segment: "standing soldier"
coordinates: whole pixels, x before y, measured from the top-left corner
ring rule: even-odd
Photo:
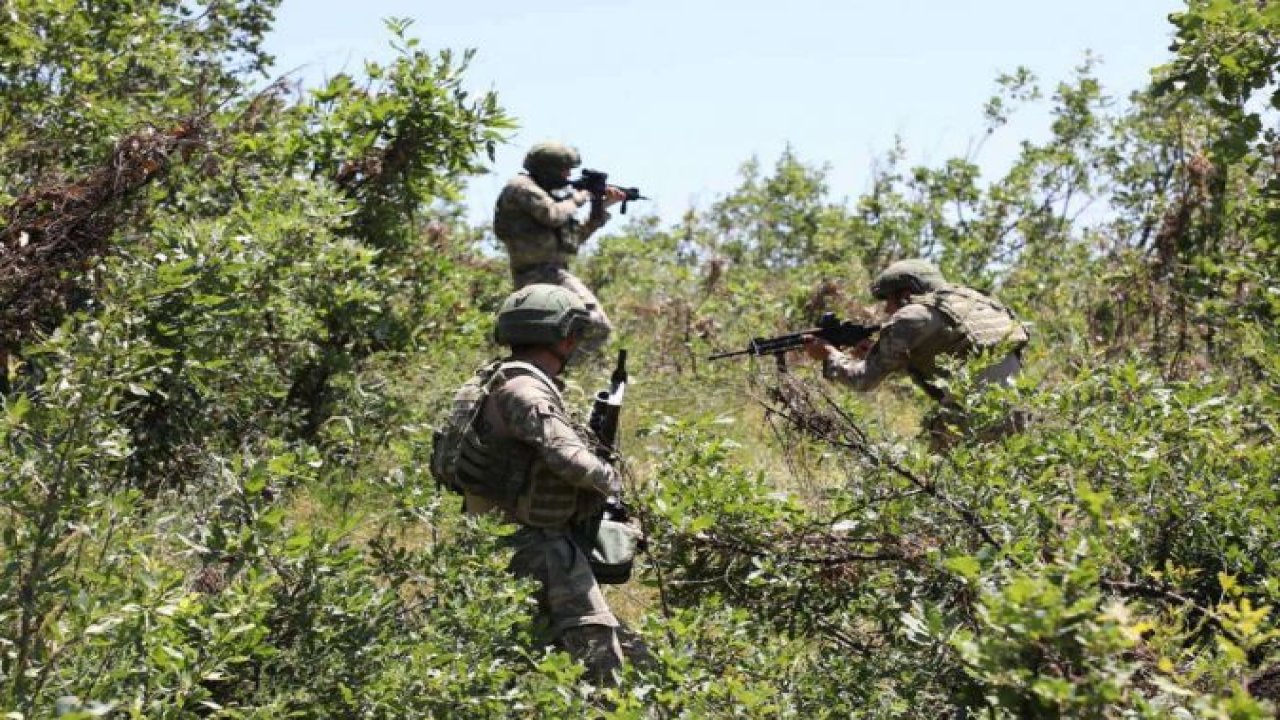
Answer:
[[[598,299],[582,281],[568,271],[569,260],[584,242],[611,218],[606,208],[624,199],[625,192],[610,185],[601,196],[569,186],[570,172],[582,163],[578,150],[557,142],[543,142],[532,147],[525,156],[523,166],[527,173],[518,175],[508,182],[497,199],[493,224],[494,231],[508,251],[515,289],[536,283],[558,285],[576,294],[591,313],[591,327],[584,339],[584,349],[590,351],[603,346],[612,330],[611,324]],[[579,223],[575,216],[576,211],[588,202],[591,206],[586,223]]]
[[[869,339],[845,354],[820,338],[806,337],[806,354],[823,362],[823,377],[840,381],[859,391],[869,391],[894,372],[904,372],[941,406],[926,428],[936,443],[945,446],[952,439],[948,424],[963,425],[964,416],[959,400],[937,381],[946,376],[938,361],[945,356],[968,358],[1002,347],[1009,350],[978,372],[978,383],[1007,383],[1021,370],[1021,351],[1029,339],[1025,328],[1005,305],[973,289],[949,283],[934,265],[923,259],[907,259],[890,264],[871,284],[871,295],[884,302],[885,313],[890,316],[873,344]],[[994,430],[998,433],[1019,428],[1023,421],[1018,415]]]
[[[497,315],[495,340],[511,348],[511,356],[483,367],[456,394],[453,414],[436,440],[430,466],[440,481],[464,492],[468,514],[496,513],[520,528],[508,538],[515,551],[509,567],[514,574],[540,581],[539,607],[553,641],[583,663],[594,682],[606,681],[623,659],[617,632],[619,623],[607,605],[583,547],[575,539],[574,529],[599,513],[607,497],[620,495],[619,473],[593,452],[589,435],[569,421],[558,377],[577,350],[583,334],[591,327],[591,315],[578,296],[559,286],[533,283],[507,297]]]

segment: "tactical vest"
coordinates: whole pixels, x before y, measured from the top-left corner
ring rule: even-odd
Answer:
[[[960,286],[950,286],[915,298],[911,301],[937,309],[957,329],[962,333],[964,340],[963,346],[955,348],[952,352],[973,353],[1007,343],[1013,349],[1020,349],[1028,340],[1026,329],[1011,311],[998,301],[972,289]]]
[[[547,528],[563,527],[597,514],[605,498],[595,491],[582,488],[550,470],[546,465],[535,458],[529,471],[529,483],[518,499],[515,510],[515,517],[519,522],[536,527]],[[560,399],[559,408],[575,434],[587,445],[593,442],[591,433],[587,428],[569,417],[557,391],[556,396]]]
[[[909,303],[922,305],[934,309],[946,320],[950,331],[937,347],[922,348],[921,364],[908,367],[911,377],[931,396],[940,401],[944,400],[945,392],[930,382],[931,377],[940,374],[935,363],[939,355],[970,356],[989,349],[1005,346],[1012,353],[1019,352],[1029,340],[1026,328],[1006,306],[996,300],[970,288],[952,285],[932,292],[910,297]]]
[[[570,218],[565,225],[553,228],[542,224],[524,208],[519,197],[524,194],[543,197],[549,202],[559,202],[565,199],[545,189],[529,176],[521,175],[510,181],[500,194],[496,202],[492,230],[507,249],[513,270],[519,271],[535,265],[548,264],[566,265],[572,256],[577,254],[580,241],[577,219]]]
[[[520,375],[534,376],[558,393],[553,384],[536,366],[520,361],[495,361],[479,370],[455,395],[451,410],[439,429],[435,430],[429,469],[438,483],[456,492],[477,495],[493,501],[506,508],[514,507],[516,500],[529,484],[529,472],[533,464],[534,450],[514,439],[491,437],[483,419],[483,410],[486,400],[506,382]]]

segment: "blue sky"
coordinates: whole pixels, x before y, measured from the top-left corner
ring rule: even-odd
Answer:
[[[817,0],[710,2],[703,0],[603,0],[553,4],[494,0],[468,3],[395,0],[284,0],[267,47],[277,58],[276,72],[294,70],[308,86],[339,71],[358,72],[364,59],[387,59],[390,55],[384,17],[412,17],[411,32],[430,48],[477,49],[467,84],[476,91],[493,89],[521,127],[499,152],[493,174],[472,179],[468,193],[469,217],[487,223],[493,199],[531,144],[544,139],[565,139],[580,148],[587,166],[606,170],[621,183],[638,186],[654,200],[642,208],[672,222],[690,207],[703,209],[736,186],[740,164],[756,155],[769,168],[788,144],[807,164],[828,165],[832,195],[854,198],[868,187],[871,165],[901,137],[911,163],[939,163],[949,157],[968,154],[982,131],[981,107],[994,90],[996,74],[1025,65],[1038,75],[1046,89],[1068,77],[1089,50],[1102,59],[1099,76],[1108,93],[1120,99],[1145,84],[1150,68],[1166,60],[1171,31],[1165,17],[1183,6],[1179,0],[903,0],[884,2]],[[1043,112],[1028,112],[986,144],[975,158],[988,174],[1001,171],[1011,160],[1021,139],[1044,137],[1047,121]]]

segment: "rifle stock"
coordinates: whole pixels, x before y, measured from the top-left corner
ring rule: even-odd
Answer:
[[[620,413],[629,377],[626,368],[627,350],[619,350],[617,363],[611,376],[609,388],[596,393],[588,421],[588,425],[607,459],[616,454],[619,448],[617,438]]]

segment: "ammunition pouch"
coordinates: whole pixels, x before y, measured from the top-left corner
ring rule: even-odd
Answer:
[[[463,442],[455,465],[456,485],[465,493],[476,495],[493,501],[505,508],[513,508],[517,498],[527,488],[535,452],[525,444],[512,440],[496,439],[482,440],[476,432],[464,433]]]

